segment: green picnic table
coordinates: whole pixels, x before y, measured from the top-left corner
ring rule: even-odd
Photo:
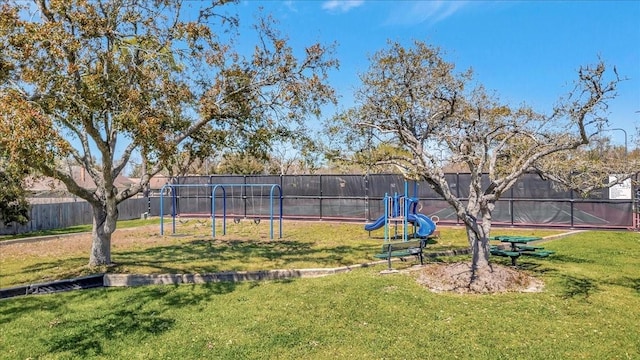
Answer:
[[[491,255],[510,257],[511,259],[512,266],[516,266],[516,261],[518,257],[522,255],[540,257],[546,257],[554,253],[553,251],[545,250],[540,246],[528,245],[530,242],[542,240],[542,237],[526,236],[504,235],[490,237],[490,240],[496,240],[501,242],[510,244],[510,249],[506,250],[500,249],[496,246],[492,246],[490,249]]]

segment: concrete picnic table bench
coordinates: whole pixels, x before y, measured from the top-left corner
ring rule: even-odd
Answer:
[[[490,240],[496,240],[501,242],[510,244],[510,248],[507,250],[498,248],[498,246],[493,245],[489,248],[492,255],[510,257],[511,259],[512,266],[517,266],[516,261],[518,257],[522,255],[527,256],[531,256],[543,258],[555,253],[549,250],[544,250],[544,247],[532,245],[528,245],[530,242],[542,240],[542,237],[506,235],[500,235],[498,236],[490,237]]]

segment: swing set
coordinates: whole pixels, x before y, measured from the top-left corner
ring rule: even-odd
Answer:
[[[171,197],[172,234],[176,234],[176,218],[180,216],[179,209],[179,200],[178,189],[183,188],[209,188],[208,197],[210,201],[210,212],[205,214],[197,214],[201,216],[204,215],[211,218],[212,222],[212,237],[216,237],[216,229],[215,222],[216,216],[217,200],[222,200],[222,231],[224,236],[226,233],[226,225],[227,217],[233,217],[234,223],[240,223],[243,217],[238,214],[235,202],[234,189],[239,189],[241,194],[241,198],[244,203],[244,218],[247,218],[247,188],[251,193],[251,202],[253,209],[253,221],[257,226],[261,221],[261,217],[256,213],[255,208],[256,203],[254,193],[254,189],[260,189],[260,211],[262,208],[263,190],[269,189],[269,205],[270,239],[274,239],[274,218],[279,219],[279,238],[282,238],[283,202],[282,188],[277,184],[167,184],[162,187],[160,199],[160,235],[164,235],[164,194],[169,190]],[[234,213],[228,216],[227,209],[228,190],[230,190],[231,207]],[[277,215],[274,211],[274,204],[276,197],[279,201]],[[222,197],[216,197],[219,192]]]

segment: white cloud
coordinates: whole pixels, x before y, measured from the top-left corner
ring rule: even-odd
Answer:
[[[333,12],[340,12],[344,13],[354,8],[361,6],[364,2],[364,0],[327,0],[322,5],[322,9]]]
[[[290,1],[284,1],[284,6],[290,11],[294,12],[298,12],[298,11],[293,1],[289,0]]]
[[[433,1],[399,2],[397,4],[410,5],[410,7],[402,6],[395,9],[390,15],[387,22],[391,24],[413,25],[425,22],[434,23],[441,21],[453,15],[469,3],[468,1],[456,1],[437,0]]]

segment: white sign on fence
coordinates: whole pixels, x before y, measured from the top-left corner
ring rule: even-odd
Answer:
[[[609,199],[616,200],[628,200],[632,199],[631,179],[629,178],[621,183],[614,185],[609,188]],[[614,182],[618,179],[617,175],[609,175],[609,182]]]

